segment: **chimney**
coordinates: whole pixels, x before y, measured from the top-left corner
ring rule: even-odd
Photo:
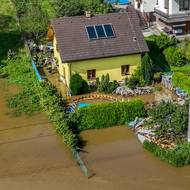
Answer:
[[[85,14],[87,18],[91,18],[92,16],[92,12],[90,11],[85,11]]]

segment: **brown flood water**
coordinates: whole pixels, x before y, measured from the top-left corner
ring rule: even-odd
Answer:
[[[48,121],[46,117],[42,114],[37,114],[31,117],[26,116],[16,117],[12,117],[8,114],[11,110],[6,107],[6,97],[13,93],[17,92],[18,88],[14,86],[9,87],[5,81],[0,79],[0,190],[90,190],[132,190],[136,189],[151,190],[170,190],[190,190],[190,167],[176,169],[163,162],[160,161],[150,154],[145,151],[132,132],[123,127],[98,130],[87,131],[81,134],[84,140],[88,140],[85,149],[89,153],[81,153],[87,164],[89,169],[93,171],[96,175],[89,179],[85,178],[73,160],[69,152],[64,146],[61,139],[56,135],[52,125]]]
[[[142,148],[142,144],[138,141],[134,133],[124,126],[95,130],[89,130],[81,133],[81,136],[84,141],[86,141],[86,145],[83,152],[81,155],[89,167],[96,175],[113,183],[113,189],[130,189],[161,190],[190,190],[190,167],[179,168],[175,168],[157,159],[153,155]]]

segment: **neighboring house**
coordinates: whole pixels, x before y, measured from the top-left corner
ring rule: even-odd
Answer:
[[[166,32],[173,33],[177,35],[180,34],[186,34],[190,33],[190,0],[157,0],[157,4],[155,8],[155,15],[157,19],[157,23],[162,27],[163,27]]]
[[[85,16],[66,17],[55,19],[51,22],[50,30],[53,30],[54,34],[53,39],[55,57],[58,59],[59,66],[58,70],[61,77],[65,79],[67,85],[69,85],[71,75],[78,72],[83,78],[89,82],[95,80],[96,78],[109,73],[111,80],[121,81],[130,76],[141,62],[141,55],[148,51],[148,48],[143,36],[138,22],[135,17],[133,18],[126,13],[111,13],[104,15],[98,15],[92,16],[88,14]]]
[[[135,8],[135,9],[139,10],[142,14],[144,18],[148,23],[156,21],[155,20],[155,16],[153,15],[155,6],[156,6],[157,0],[133,0],[132,3]]]

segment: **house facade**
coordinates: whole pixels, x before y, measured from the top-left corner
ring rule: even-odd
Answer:
[[[141,61],[141,55],[148,51],[147,45],[144,39],[139,25],[137,21],[129,17],[127,13],[111,13],[105,15],[65,17],[56,19],[51,22],[51,30],[53,30],[53,34],[54,56],[57,58],[59,67],[58,66],[59,75],[63,78],[66,85],[69,86],[70,80],[72,74],[79,73],[83,78],[89,82],[95,81],[97,77],[100,77],[108,73],[110,75],[110,79],[119,81],[123,80],[127,77],[130,77]]]
[[[154,12],[154,10],[157,0],[133,0],[132,2],[135,8],[140,10],[142,12],[151,13],[149,12]]]
[[[163,27],[171,33],[178,35],[183,34],[189,34],[190,32],[190,0],[157,0],[157,2],[155,8],[155,14],[157,22],[161,27]]]

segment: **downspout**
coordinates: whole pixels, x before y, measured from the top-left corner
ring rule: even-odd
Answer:
[[[70,102],[71,96],[71,91],[69,85],[70,87],[71,70],[71,63],[68,63],[68,77],[66,81],[67,95],[67,100],[69,100]]]
[[[69,87],[69,83],[71,78],[71,64],[73,63],[68,63],[69,74],[68,72],[69,76],[68,77],[68,85]]]

